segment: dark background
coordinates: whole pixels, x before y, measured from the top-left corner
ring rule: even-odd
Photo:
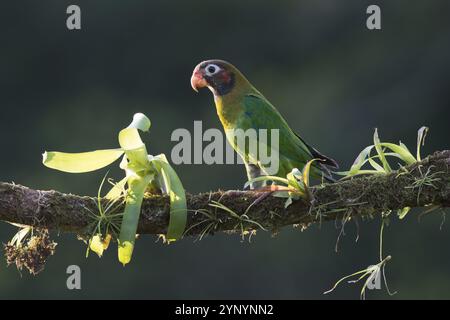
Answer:
[[[153,122],[151,132],[144,137],[150,153],[171,153],[170,133],[177,128],[193,129],[193,120],[204,120],[204,128],[220,126],[210,92],[195,94],[188,83],[196,63],[208,58],[221,58],[234,62],[272,102],[306,140],[340,162],[343,169],[348,168],[360,150],[371,142],[374,127],[378,127],[383,140],[396,142],[400,139],[414,150],[417,129],[424,124],[432,128],[423,153],[449,148],[450,3],[446,1],[376,1],[382,10],[382,31],[369,31],[365,26],[367,2],[359,0],[345,1],[170,1],[28,1],[2,2],[0,9],[0,109],[0,181],[12,181],[35,188],[94,195],[106,169],[92,174],[72,175],[49,170],[41,165],[41,154],[45,149],[78,152],[117,146],[117,132],[129,123],[134,112],[145,112]],[[263,298],[267,299],[332,298],[359,298],[359,286],[344,285],[330,295],[321,295],[339,278],[378,261],[378,235],[380,220],[361,223],[359,242],[355,243],[356,229],[353,223],[348,224],[337,254],[333,251],[340,228],[332,223],[312,227],[304,232],[287,227],[274,238],[260,231],[251,243],[241,242],[239,237],[219,234],[196,242],[189,238],[168,247],[156,242],[155,236],[142,236],[137,243],[132,263],[124,269],[117,260],[115,244],[99,260],[94,254],[85,260],[85,245],[70,234],[53,235],[58,243],[56,255],[50,258],[44,272],[35,277],[0,262],[0,298]],[[394,256],[386,270],[390,287],[399,293],[392,298],[450,298],[450,230],[446,223],[440,232],[441,214],[435,213],[417,222],[417,211],[403,221],[393,220],[385,235],[385,253]],[[238,166],[183,165],[176,168],[187,190],[192,193],[218,189],[241,188],[245,180],[245,168]],[[82,31],[69,31],[66,27],[66,9],[69,4],[79,4],[82,11]],[[82,272],[82,291],[66,290],[66,267],[72,264],[80,265]],[[0,227],[1,242],[7,242],[16,229],[3,223]],[[389,298],[384,290],[368,292],[369,298]],[[112,175],[119,178],[123,173],[112,169]]]

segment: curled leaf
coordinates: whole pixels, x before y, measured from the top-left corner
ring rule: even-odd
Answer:
[[[417,145],[417,161],[421,161],[421,156],[420,152],[421,148],[425,143],[425,139],[427,134],[429,130],[429,128],[425,126],[423,126],[418,130]]]

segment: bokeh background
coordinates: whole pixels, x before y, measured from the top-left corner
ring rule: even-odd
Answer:
[[[177,128],[193,129],[193,120],[202,120],[204,128],[220,126],[210,92],[195,94],[188,83],[192,70],[199,61],[209,58],[223,58],[236,64],[272,102],[304,138],[347,168],[362,148],[371,143],[374,127],[379,128],[382,139],[392,141],[401,140],[414,149],[417,130],[423,124],[432,128],[424,152],[428,153],[450,147],[449,125],[450,111],[450,3],[446,1],[375,1],[382,8],[382,31],[370,31],[365,27],[367,1],[264,1],[180,1],[105,1],[29,1],[19,0],[2,3],[0,25],[1,48],[0,53],[0,180],[19,183],[35,188],[94,195],[106,170],[90,174],[71,175],[45,169],[40,162],[43,150],[80,151],[115,147],[117,131],[127,125],[135,112],[145,112],[154,123],[145,140],[151,153],[169,153],[175,143],[170,141],[171,132]],[[44,272],[34,277],[0,261],[0,298],[181,298],[185,299],[248,298],[279,299],[347,298],[358,299],[360,286],[343,285],[330,295],[322,295],[340,277],[377,262],[380,220],[360,224],[359,241],[355,242],[357,232],[354,223],[348,224],[337,254],[334,247],[341,227],[330,222],[301,231],[286,227],[276,237],[260,232],[249,242],[241,242],[239,237],[219,234],[200,241],[186,240],[164,247],[153,235],[139,238],[132,263],[124,269],[116,259],[116,249],[113,245],[100,260],[93,254],[85,259],[85,245],[70,234],[53,235],[58,244],[56,255],[50,258]],[[424,217],[419,224],[416,211],[403,222],[393,219],[385,234],[385,253],[394,256],[386,271],[391,289],[399,292],[390,299],[421,298],[450,298],[450,226],[445,223],[440,231],[442,215],[437,213]],[[241,188],[245,180],[244,168],[237,165],[184,165],[175,167],[189,192]],[[66,27],[66,7],[77,3],[82,9],[82,31],[69,31]],[[66,267],[73,264],[80,265],[82,272],[82,290],[66,290]],[[15,227],[0,224],[0,240],[5,243],[15,233]],[[368,298],[389,298],[384,289],[369,291]],[[114,168],[110,174],[119,178],[122,173]]]

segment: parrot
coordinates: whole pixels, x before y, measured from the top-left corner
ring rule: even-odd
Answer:
[[[313,162],[310,171],[311,177],[319,179],[325,179],[331,182],[335,181],[331,174],[330,168],[338,168],[337,162],[331,158],[324,155],[308,144],[290,128],[287,122],[279,112],[249,81],[235,66],[223,60],[214,59],[201,62],[195,67],[191,77],[191,86],[196,93],[201,89],[206,87],[213,93],[217,114],[226,133],[227,140],[233,148],[243,159],[249,181],[262,176],[267,176],[267,167],[253,154],[249,154],[249,150],[239,145],[231,133],[239,129],[244,130],[253,129],[257,130],[262,129],[278,129],[279,135],[278,151],[279,159],[278,172],[273,175],[284,178],[295,168],[302,170],[309,161],[313,159],[319,160]],[[250,188],[254,188],[258,184],[253,184]]]

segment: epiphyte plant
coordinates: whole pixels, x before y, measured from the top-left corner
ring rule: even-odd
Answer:
[[[399,159],[406,165],[410,165],[422,160],[421,159],[421,147],[424,144],[426,135],[429,129],[428,127],[423,126],[418,131],[416,154],[416,157],[410,152],[406,145],[401,142],[398,144],[383,142],[380,141],[377,129],[375,129],[373,138],[374,144],[366,147],[360,153],[354,162],[349,171],[343,172],[337,172],[337,174],[344,176],[344,179],[358,175],[371,174],[386,174],[392,172],[392,168],[387,160],[388,157],[394,157]],[[372,168],[368,169],[361,169],[366,163],[370,164]],[[376,154],[372,156],[372,150],[375,149]],[[390,152],[386,152],[386,148],[390,150]]]
[[[293,168],[290,173],[287,174],[286,178],[275,176],[263,176],[251,179],[243,186],[246,188],[255,182],[272,182],[272,185],[266,186],[259,189],[261,191],[266,191],[277,197],[287,198],[285,205],[285,209],[295,200],[301,199],[309,201],[314,200],[310,190],[310,174],[311,166],[315,160],[322,161],[319,159],[313,159],[308,161],[301,171],[297,168]],[[283,185],[277,185],[281,183]]]
[[[424,144],[429,128],[424,126],[418,130],[416,152],[415,156],[410,152],[406,145],[401,142],[397,144],[385,142],[381,142],[378,133],[377,129],[375,129],[373,140],[374,144],[368,146],[362,150],[354,162],[349,171],[341,172],[336,172],[336,174],[343,176],[343,179],[347,179],[355,176],[362,175],[388,174],[393,172],[392,168],[387,159],[390,158],[396,158],[402,162],[400,169],[404,171],[404,166],[411,165],[422,160],[421,153],[421,148]],[[404,218],[410,210],[409,206],[397,211],[400,219]],[[370,164],[371,168],[367,169],[361,169],[368,163]],[[375,155],[371,154],[375,148]]]
[[[166,238],[167,242],[178,240],[183,234],[186,224],[187,212],[185,191],[181,182],[175,171],[168,162],[164,154],[153,156],[148,154],[146,147],[140,136],[139,131],[146,132],[150,129],[151,122],[143,113],[137,113],[128,127],[120,131],[118,137],[120,148],[80,153],[47,152],[43,153],[43,164],[50,168],[69,173],[80,173],[91,172],[106,167],[122,157],[119,167],[125,171],[125,178],[114,185],[105,198],[111,203],[115,203],[122,199],[125,203],[119,234],[118,237],[114,227],[106,229],[104,236],[96,232],[103,230],[98,223],[90,240],[90,248],[100,255],[107,246],[111,237],[118,239],[118,260],[125,265],[131,261],[142,203],[146,192],[156,190],[170,196],[170,218]],[[99,217],[104,217],[105,213],[99,200]],[[104,221],[100,218],[96,221]]]
[[[336,173],[343,176],[344,180],[355,176],[362,175],[389,174],[393,171],[387,159],[392,157],[401,160],[399,174],[400,175],[408,173],[406,166],[422,161],[421,152],[421,148],[424,144],[427,132],[430,128],[423,126],[418,131],[416,153],[415,157],[403,143],[395,144],[380,141],[376,128],[373,137],[374,144],[366,147],[360,153],[351,167],[349,171]],[[383,256],[383,234],[384,226],[388,224],[391,211],[381,212],[382,222],[380,232],[380,247],[379,262],[376,264],[363,269],[342,278],[329,290],[324,293],[326,294],[332,292],[341,282],[357,276],[356,280],[349,281],[349,283],[357,283],[365,278],[360,295],[361,299],[365,299],[366,290],[373,281],[378,277],[383,277],[387,292],[391,295],[396,294],[390,292],[387,283],[385,273],[385,269],[387,262],[391,260],[391,255]],[[419,188],[419,194],[423,184],[433,186],[433,182],[440,178],[435,177],[436,173],[432,174],[428,173],[422,174],[419,164],[418,169],[421,174],[421,179],[416,179],[414,183],[406,188]],[[407,215],[410,210],[409,206],[397,211],[398,218],[402,219]],[[372,167],[368,169],[362,169],[368,163]],[[372,155],[372,149],[375,149],[376,153]],[[390,152],[385,152],[387,148]]]

